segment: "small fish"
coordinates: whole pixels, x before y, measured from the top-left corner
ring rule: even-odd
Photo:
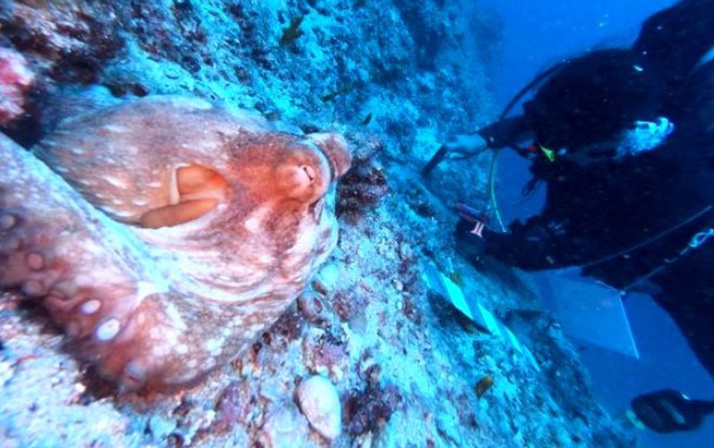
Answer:
[[[493,385],[494,381],[492,375],[487,375],[477,382],[475,388],[475,392],[478,398],[481,398]]]
[[[369,124],[371,121],[373,117],[373,115],[371,112],[362,120],[361,125],[365,126]]]

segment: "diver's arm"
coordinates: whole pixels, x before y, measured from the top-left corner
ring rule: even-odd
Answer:
[[[510,231],[506,233],[493,231],[483,225],[483,221],[466,218],[462,215],[462,219],[458,223],[455,232],[458,251],[469,258],[478,260],[485,255],[512,266],[529,271],[558,268],[575,265],[582,262],[581,256],[583,248],[578,246],[570,236],[562,232],[562,227],[540,216],[530,218],[526,223],[516,222],[510,226]]]
[[[560,268],[577,265],[583,262],[582,256],[585,248],[578,244],[579,239],[575,239],[564,230],[564,226],[557,220],[550,219],[546,216],[539,215],[530,218],[524,223],[517,221],[510,225],[508,232],[500,232],[485,228],[482,233],[483,253],[497,260],[512,266],[528,271]]]
[[[521,115],[500,120],[484,127],[475,132],[467,134],[457,134],[447,140],[432,157],[422,170],[421,174],[425,177],[440,163],[447,158],[468,158],[479,154],[488,149],[500,149],[506,146],[514,147],[531,136],[532,132],[524,116]]]
[[[458,134],[449,138],[443,145],[449,152],[454,154],[469,155],[478,153],[486,149],[499,149],[509,146],[516,146],[532,136],[532,132],[528,123],[523,115],[503,119],[490,124],[474,132],[466,134]]]
[[[533,137],[532,130],[524,115],[519,115],[513,117],[505,118],[479,129],[476,133],[484,139],[488,149],[499,149],[509,146],[516,146]]]

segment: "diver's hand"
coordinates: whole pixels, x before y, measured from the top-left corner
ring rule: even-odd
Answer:
[[[450,137],[438,150],[432,157],[422,170],[421,175],[426,178],[434,168],[445,159],[465,159],[479,154],[488,148],[488,143],[482,136],[477,133],[471,134],[461,134]]]
[[[454,205],[455,211],[459,212],[460,218],[455,229],[456,247],[457,251],[471,261],[480,262],[485,252],[484,232],[488,219],[487,214],[474,208],[462,203],[458,203]]]
[[[463,203],[456,203],[453,208],[460,216],[462,218],[457,225],[457,232],[461,229],[467,228],[471,224],[470,232],[479,237],[483,237],[483,231],[488,221],[488,217],[487,213],[476,209]]]
[[[472,261],[479,261],[485,253],[485,246],[483,238],[483,231],[485,224],[483,220],[479,219],[474,220],[464,216],[462,216],[457,224],[454,235],[456,239],[456,249],[459,253]]]
[[[476,133],[470,134],[459,134],[450,137],[443,145],[448,151],[447,157],[452,158],[460,157],[463,158],[477,155],[488,148],[488,143],[480,134]]]

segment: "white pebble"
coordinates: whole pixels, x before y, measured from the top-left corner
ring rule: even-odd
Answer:
[[[336,388],[331,381],[322,376],[316,375],[301,382],[297,390],[298,401],[302,412],[306,417],[313,428],[325,437],[329,439],[335,439],[341,432],[342,423],[341,418],[342,413],[340,399]]]

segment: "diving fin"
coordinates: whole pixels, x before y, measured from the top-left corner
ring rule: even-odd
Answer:
[[[692,400],[679,391],[668,389],[638,396],[630,402],[632,409],[638,420],[646,427],[658,433],[668,433],[690,431],[700,427],[705,417],[714,412],[714,401]]]

